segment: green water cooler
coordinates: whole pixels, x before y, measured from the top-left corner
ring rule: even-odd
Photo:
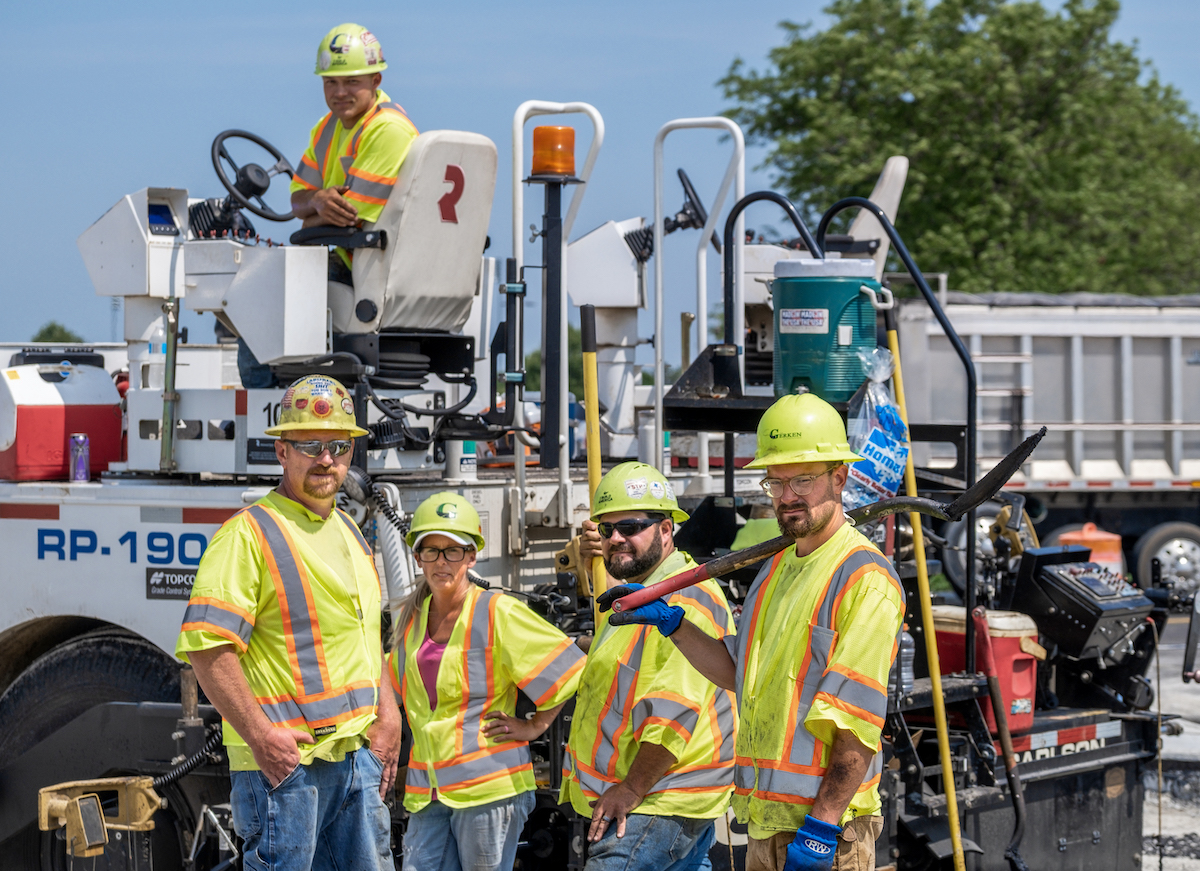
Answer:
[[[864,375],[857,351],[876,347],[876,315],[871,292],[878,295],[881,288],[875,277],[875,263],[869,259],[834,258],[781,260],[776,263],[771,291],[774,313],[774,390],[777,397],[792,393],[811,392],[831,403],[846,403],[863,382]]]

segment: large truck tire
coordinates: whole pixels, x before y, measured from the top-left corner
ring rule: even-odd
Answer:
[[[57,646],[41,656],[14,681],[0,698],[0,760],[13,760],[97,704],[116,701],[136,702],[143,701],[177,702],[179,698],[179,667],[175,660],[150,642],[114,626],[91,631]],[[35,821],[0,846],[4,858],[0,866],[15,871],[56,871],[69,867],[61,839],[56,834],[39,832]],[[150,836],[155,854],[155,869],[180,868],[178,834],[167,810],[156,814],[156,831]],[[98,868],[109,868],[104,859],[92,860]]]
[[[1177,521],[1160,524],[1147,531],[1138,541],[1134,549],[1135,579],[1142,588],[1152,587],[1152,561],[1157,557],[1161,564],[1161,580],[1163,584],[1172,583],[1175,591],[1185,596],[1200,589],[1200,527],[1190,523]]]
[[[145,639],[114,627],[106,627],[85,634],[54,648],[39,658],[14,681],[0,698],[0,759],[14,759],[93,706],[108,702],[179,702],[179,665],[173,658]]]

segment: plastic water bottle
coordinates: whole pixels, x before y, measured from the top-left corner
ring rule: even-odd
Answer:
[[[156,325],[149,339],[148,346],[148,359],[144,381],[146,388],[154,390],[163,390],[165,385],[166,351],[166,330],[160,319]]]
[[[912,635],[908,632],[906,623],[900,634],[899,645],[896,658],[889,676],[888,696],[892,697],[897,695],[897,677],[899,677],[899,695],[906,695],[912,691],[914,686],[914,671],[915,641]]]

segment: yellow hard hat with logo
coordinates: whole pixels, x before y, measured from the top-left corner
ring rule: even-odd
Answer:
[[[616,466],[603,477],[597,487],[593,500],[591,520],[598,520],[605,514],[628,511],[660,512],[669,515],[677,524],[688,520],[688,514],[679,508],[673,486],[657,468],[640,462],[626,462]]]
[[[318,50],[315,73],[321,76],[349,76],[374,74],[387,68],[379,41],[369,30],[357,24],[347,23],[333,28],[322,40]]]
[[[353,396],[349,390],[337,380],[323,375],[309,375],[297,380],[288,387],[281,402],[279,423],[265,430],[266,435],[279,437],[286,432],[298,430],[327,430],[348,432],[351,438],[368,435],[368,431],[357,425],[354,410]]]
[[[850,449],[843,420],[837,410],[814,394],[784,395],[766,410],[758,425],[755,457],[745,468],[765,468],[777,465],[817,462],[835,462],[850,463],[864,459]]]
[[[462,495],[449,491],[444,491],[429,497],[419,505],[413,515],[406,542],[410,548],[415,548],[426,535],[442,534],[463,545],[474,542],[476,550],[482,551],[485,545],[480,518],[475,508]]]

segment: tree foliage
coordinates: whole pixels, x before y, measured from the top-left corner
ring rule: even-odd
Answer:
[[[568,324],[567,346],[568,362],[568,390],[575,395],[578,400],[583,400],[583,390],[582,335],[579,327]],[[533,391],[541,391],[541,381],[542,352],[539,347],[525,357],[526,388]]]
[[[826,10],[834,22],[823,32],[785,21],[786,42],[770,52],[770,68],[754,72],[738,59],[720,84],[736,105],[729,111],[756,141],[770,145],[768,165],[777,170],[776,182],[812,215],[845,195],[867,195],[887,156],[903,153],[912,161],[896,224],[923,271],[949,271],[951,286],[961,290],[1090,291],[1154,294],[1196,292],[1200,274],[1200,128],[1177,90],[1160,82],[1152,66],[1138,58],[1136,48],[1109,39],[1119,9],[1119,0],[1067,0],[1056,13],[1028,0],[835,0]]]
[[[36,332],[30,341],[40,343],[84,343],[82,337],[57,321],[51,320],[45,324]]]

